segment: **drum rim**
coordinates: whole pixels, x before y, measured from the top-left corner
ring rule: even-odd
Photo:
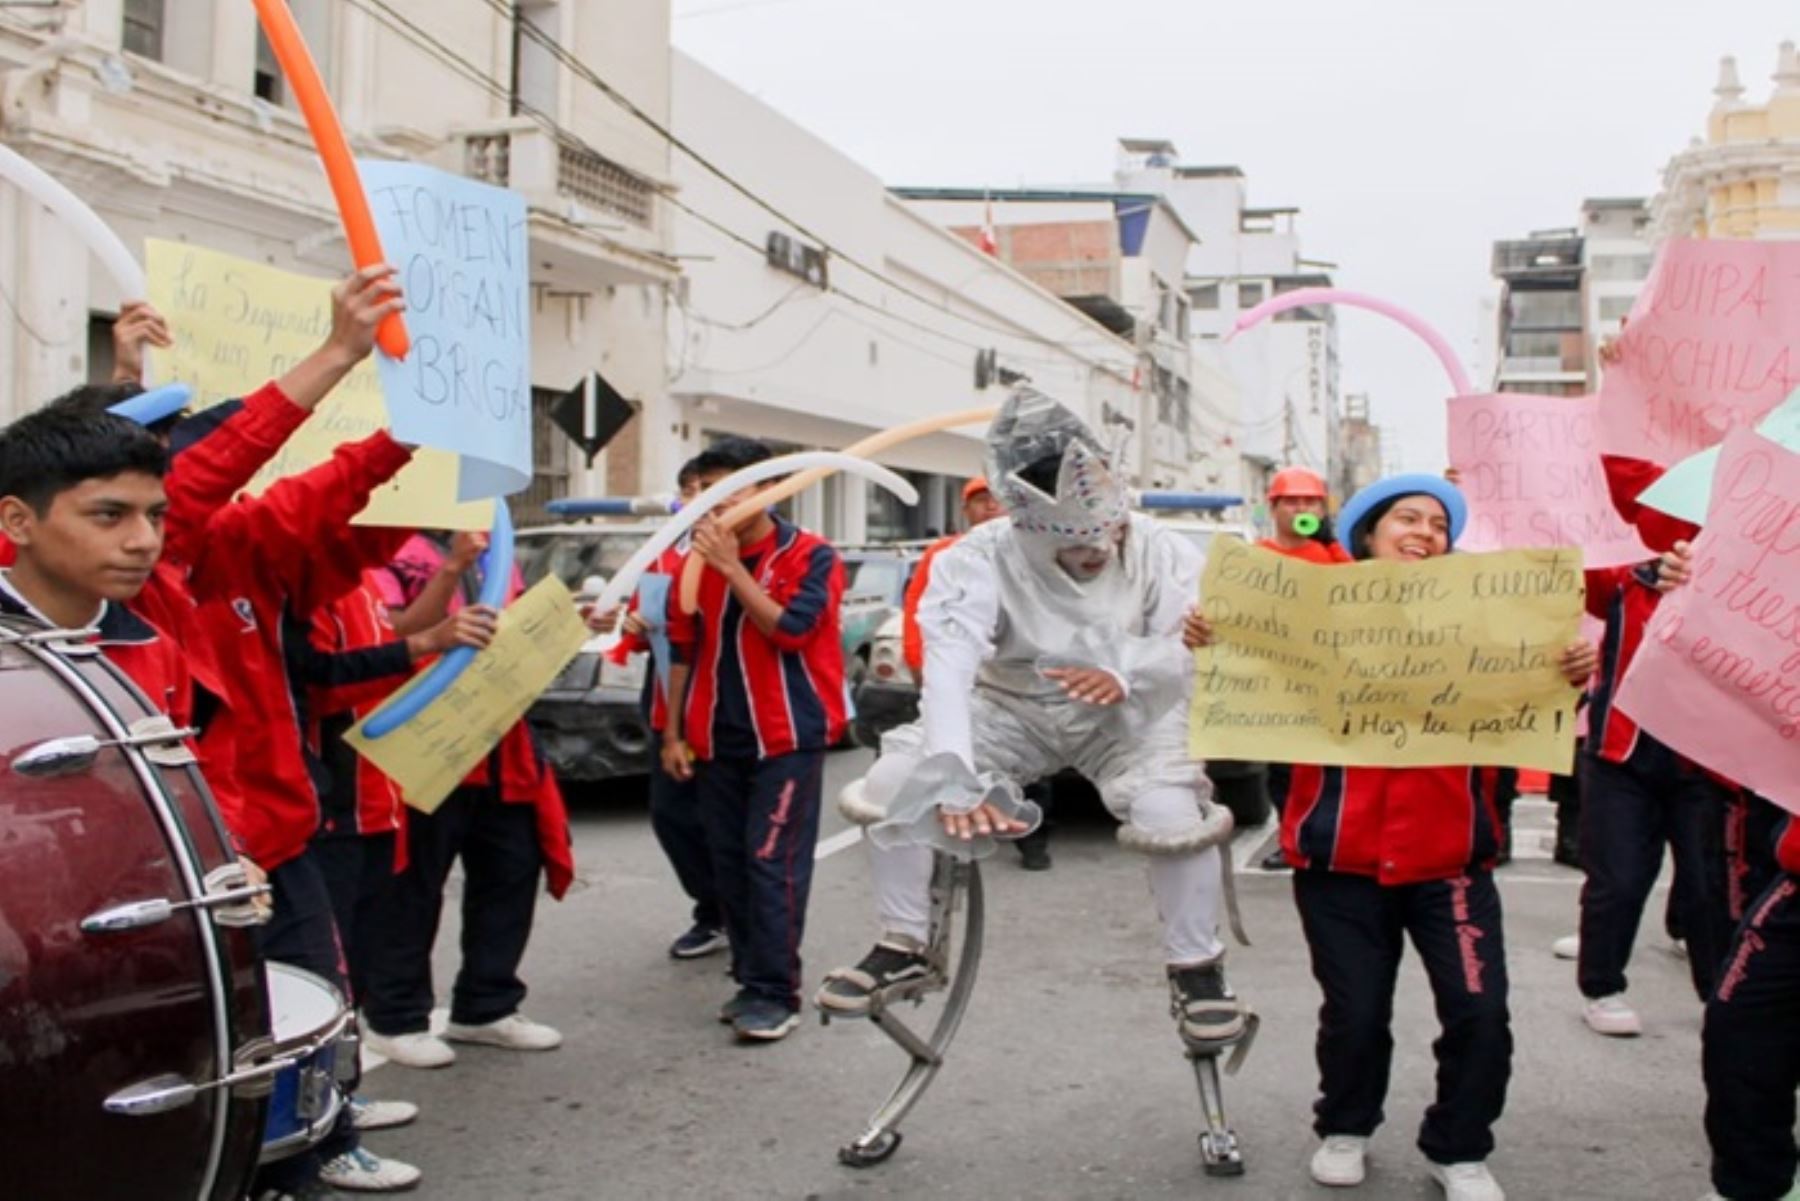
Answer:
[[[352,1014],[344,995],[331,981],[314,972],[291,964],[266,959],[262,964],[271,1017],[271,1036],[276,1056],[288,1055],[300,1048],[307,1048],[309,1055],[336,1041],[347,1027]],[[293,978],[317,989],[329,997],[335,1008],[334,1015],[322,1025],[305,1030],[292,1039],[282,1040],[274,1027],[273,977],[277,974]]]
[[[154,813],[164,837],[176,853],[172,857],[191,898],[197,899],[205,894],[197,869],[197,855],[160,779],[140,750],[128,743],[120,746]],[[98,721],[112,739],[129,739],[130,730],[88,680],[49,642],[13,642],[8,644],[38,663],[67,687]],[[226,983],[222,966],[222,952],[211,921],[203,911],[194,915],[204,953],[213,1020],[216,1069],[221,1076],[231,1072],[233,1063]],[[229,1095],[221,1095],[215,1104],[210,1145],[198,1197],[210,1197],[217,1185],[223,1164],[231,1107]],[[0,615],[0,629],[51,628],[31,619]],[[134,685],[129,691],[149,715],[157,711]]]

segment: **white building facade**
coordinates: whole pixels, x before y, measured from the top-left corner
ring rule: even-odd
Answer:
[[[521,504],[525,516],[551,494],[634,490],[673,472],[664,366],[667,294],[680,272],[668,249],[669,144],[656,127],[669,119],[668,0],[531,0],[510,12],[480,0],[290,0],[358,156],[418,160],[520,190],[530,203],[533,384],[538,392],[538,480]],[[0,11],[0,139],[82,195],[135,251],[148,236],[186,242],[327,278],[348,270],[348,256],[312,142],[260,37],[252,6],[239,0],[86,0],[52,9]],[[107,326],[125,297],[58,220],[8,186],[0,185],[0,284],[14,312],[0,330],[0,421],[110,370]],[[548,400],[598,370],[642,411],[590,470],[540,414]],[[602,83],[639,111],[635,114],[601,90]]]
[[[676,134],[712,165],[678,153],[673,168],[679,191],[672,246],[686,273],[670,318],[670,391],[682,454],[726,434],[757,437],[784,449],[839,448],[892,426],[1001,403],[1007,381],[1023,379],[1081,412],[1095,427],[1126,436],[1145,399],[1133,388],[1135,346],[895,196],[876,176],[701,64],[677,52],[672,59]],[[923,503],[904,511],[860,481],[839,478],[798,498],[797,519],[843,542],[922,535],[954,528],[960,482],[981,472],[982,425],[970,425],[900,446],[878,457],[919,484]]]
[[[1238,167],[1181,165],[1176,147],[1165,141],[1123,142],[1118,184],[1164,196],[1198,237],[1189,257],[1184,287],[1190,302],[1194,358],[1232,380],[1236,390],[1207,389],[1194,407],[1205,457],[1196,467],[1209,479],[1230,479],[1253,505],[1260,505],[1270,476],[1285,465],[1304,465],[1332,481],[1336,464],[1341,395],[1336,319],[1330,306],[1296,308],[1227,341],[1240,315],[1273,296],[1300,288],[1331,286],[1331,265],[1304,257],[1294,208],[1260,208],[1249,205],[1245,176]]]

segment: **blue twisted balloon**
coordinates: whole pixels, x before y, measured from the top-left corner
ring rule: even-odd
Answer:
[[[370,716],[363,726],[363,735],[371,740],[382,738],[414,718],[445,691],[471,664],[478,652],[472,647],[459,646],[441,655],[413,687],[395,701]],[[505,604],[511,579],[514,553],[514,528],[504,499],[496,499],[494,516],[489,545],[482,558],[483,581],[478,603],[498,610]]]
[[[141,392],[110,407],[109,412],[142,425],[148,426],[180,412],[189,405],[194,391],[188,384],[172,383]]]

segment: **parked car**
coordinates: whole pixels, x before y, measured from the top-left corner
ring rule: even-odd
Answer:
[[[527,717],[553,770],[563,780],[587,782],[644,773],[651,736],[639,704],[648,663],[645,654],[632,655],[623,666],[601,655],[602,637],[591,638],[528,712]],[[658,522],[559,525],[521,530],[516,537],[516,557],[527,586],[552,573],[579,596],[591,578],[610,578],[655,531]]]
[[[876,631],[867,674],[854,691],[856,718],[852,732],[859,745],[877,747],[882,733],[918,718],[919,685],[903,654],[903,624],[897,612]],[[1206,769],[1219,801],[1232,811],[1238,829],[1254,828],[1266,822],[1273,811],[1268,789],[1266,764],[1227,760],[1209,760]],[[1202,554],[1214,536],[1225,532],[1254,542],[1256,534],[1245,526],[1182,517],[1163,519],[1180,534],[1197,544]]]

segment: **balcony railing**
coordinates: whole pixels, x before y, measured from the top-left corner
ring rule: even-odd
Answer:
[[[651,181],[595,151],[554,136],[533,123],[521,123],[464,133],[463,172],[469,177],[498,186],[515,188],[541,203],[551,194],[577,202],[645,230],[654,228],[657,189]]]

